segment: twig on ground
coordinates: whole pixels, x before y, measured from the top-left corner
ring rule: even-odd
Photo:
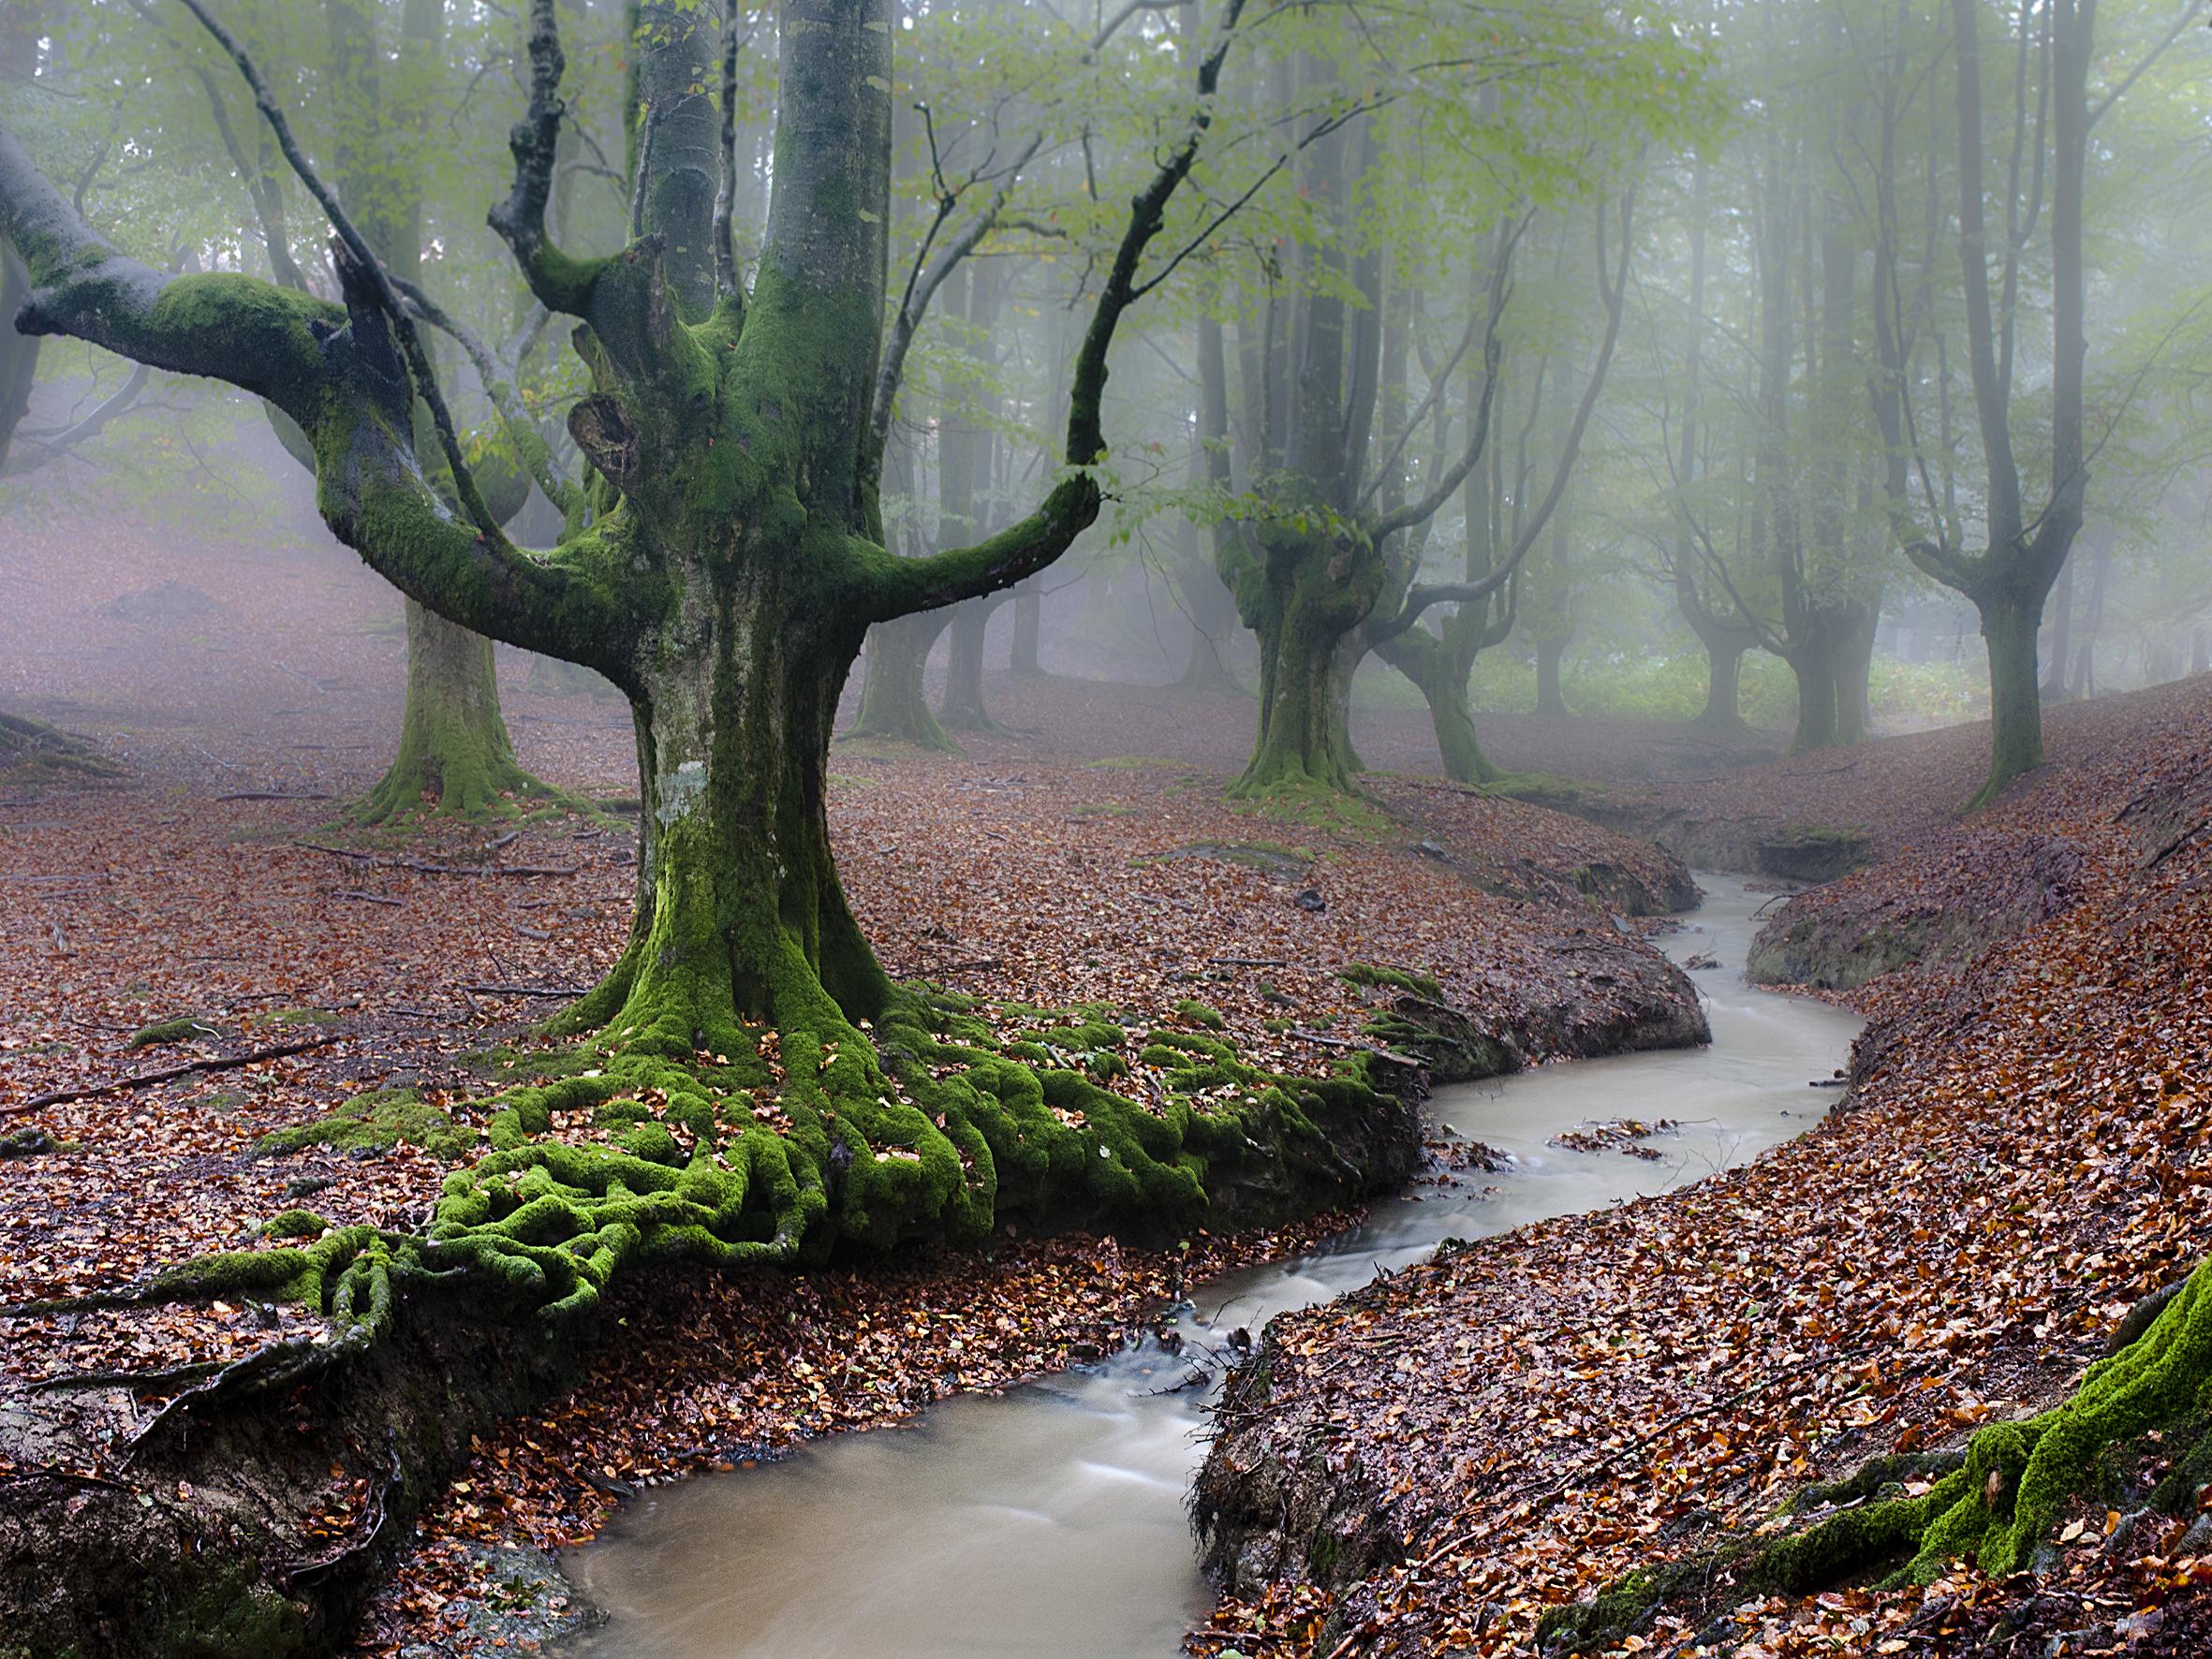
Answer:
[[[0,1117],[21,1115],[42,1108],[170,1080],[191,1074],[233,1069],[262,1061],[287,1057],[324,1047],[339,1040],[339,1034],[326,1033],[311,1037],[267,1047],[234,1055],[205,1058],[81,1087],[52,1092],[0,1108]]]

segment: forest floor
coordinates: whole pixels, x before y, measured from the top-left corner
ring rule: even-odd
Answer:
[[[1881,863],[1795,900],[1775,923],[1833,983],[1853,961],[1881,971],[1842,996],[1867,1016],[1849,1095],[1818,1131],[1690,1189],[1487,1240],[1270,1328],[1262,1387],[1234,1389],[1201,1500],[1226,1512],[1217,1558],[1238,1564],[1242,1598],[1224,1601],[1198,1646],[1217,1655],[1529,1653],[1541,1615],[1768,1519],[1792,1492],[1894,1449],[1937,1447],[2065,1397],[2135,1299],[2187,1274],[2212,1241],[2212,683],[2202,679],[2055,714],[2053,765],[1969,822],[1942,811],[1971,789],[1977,762],[1959,734],[1939,733],[1750,771],[1697,786],[1788,818],[1864,824],[1885,850]],[[2023,1587],[1961,1566],[1924,1590],[1844,1590],[1797,1601],[1749,1594],[1717,1569],[1696,1595],[1593,1650],[1678,1654],[2212,1652],[2212,1522],[2194,1526],[2196,1506],[2123,1520],[2188,1444],[2139,1443],[2062,1518],[2052,1571]],[[1353,1340],[1396,1356],[1391,1368],[1329,1365]]]
[[[2063,1393],[2123,1307],[2205,1253],[2212,851],[2185,837],[2212,737],[2205,682],[2052,712],[2050,771],[1969,827],[1948,815],[1976,781],[1986,728],[1964,727],[1790,761],[1768,735],[1723,744],[1676,727],[1483,715],[1484,741],[1500,763],[1597,782],[1628,809],[1863,833],[1876,866],[1799,903],[1821,967],[1901,931],[1935,956],[1847,993],[1875,1019],[1846,1113],[1746,1170],[1627,1209],[1525,1229],[1282,1324],[1267,1434],[1305,1433],[1406,1543],[1326,1593],[1256,1587],[1218,1610],[1202,1649],[1304,1655],[1331,1611],[1364,1634],[1339,1653],[1526,1650],[1537,1613],[1688,1544],[1688,1517],[1757,1518],[1809,1475],[1848,1466],[1909,1432],[1924,1444]],[[90,736],[128,775],[108,785],[0,787],[0,1132],[52,1150],[0,1162],[0,1300],[81,1289],[226,1243],[302,1197],[336,1219],[419,1220],[476,1135],[468,1059],[549,1001],[470,987],[583,985],[620,947],[635,868],[627,825],[579,815],[391,843],[332,839],[326,823],[369,784],[399,727],[398,604],[347,556],[150,545],[120,535],[49,545],[8,526],[22,599],[0,623],[0,705]],[[889,967],[997,1001],[1113,998],[1169,1023],[1194,999],[1271,1064],[1317,1065],[1368,1005],[1335,971],[1356,960],[1435,973],[1458,1006],[1569,1054],[1665,1001],[1657,962],[1583,895],[1662,892],[1672,862],[1589,823],[1404,776],[1378,785],[1395,815],[1258,821],[1219,798],[1250,733],[1249,699],[1078,681],[992,678],[993,711],[1012,729],[945,760],[841,747],[832,811],[847,884]],[[559,1595],[545,1549],[588,1534],[638,1486],[766,1454],[799,1436],[900,1417],[951,1389],[994,1387],[1109,1348],[1203,1273],[1298,1246],[1331,1221],[1151,1254],[1072,1237],[931,1253],[880,1268],[634,1284],[609,1312],[634,1324],[568,1397],[481,1437],[473,1468],[432,1506],[374,1613],[362,1652],[465,1652],[559,1622],[485,1624],[497,1604]],[[2180,1654],[2212,1647],[2188,1587],[2212,1576],[2212,1548],[2184,1557],[2173,1520],[2125,1527],[2090,1504],[2029,1614],[2033,1642],[2077,1625]],[[1955,1652],[2018,1600],[1965,1574],[1928,1593],[1750,1606],[1718,1652]],[[0,1348],[0,1399],[59,1369],[238,1354],[269,1336],[242,1313],[10,1322]],[[563,787],[611,797],[635,789],[627,712],[581,690],[555,692],[518,661],[504,687],[523,764]],[[264,1134],[318,1119],[354,1093],[413,1087],[426,1115],[388,1147],[250,1156]],[[317,1037],[327,1044],[251,1065],[24,1110],[39,1094]],[[1367,760],[1403,773],[1435,767],[1424,715],[1397,710],[1358,719]],[[1408,1364],[1316,1381],[1305,1366],[1350,1324],[1387,1329]],[[133,1052],[134,1032],[187,1014],[208,1031]],[[1965,910],[1996,921],[1954,935],[1928,919]],[[2174,787],[2125,825],[2115,815],[2163,778]],[[338,1481],[323,1524],[343,1534],[351,1489]],[[1623,972],[1568,974],[1594,947]]]
[[[541,1011],[611,964],[626,935],[635,871],[632,824],[578,812],[382,838],[332,827],[345,801],[368,788],[397,728],[404,658],[391,594],[341,558],[148,545],[121,535],[52,541],[11,524],[24,602],[0,622],[1,704],[88,736],[125,774],[85,785],[0,784],[0,1303],[83,1293],[208,1251],[243,1246],[273,1214],[305,1202],[331,1222],[417,1226],[482,1134],[480,1053]],[[1397,816],[1363,809],[1283,819],[1226,803],[1223,770],[1251,709],[1054,679],[994,683],[1016,733],[976,740],[961,759],[842,746],[833,759],[833,830],[848,892],[893,976],[935,978],[996,1006],[1107,999],[1162,1024],[1220,1021],[1244,1053],[1287,1070],[1321,1070],[1368,1015],[1378,993],[1339,976],[1354,962],[1435,976],[1448,1003],[1541,1058],[1600,1050],[1680,1028],[1695,1013],[1688,984],[1589,895],[1646,915],[1667,909],[1684,878],[1674,859],[1582,819],[1408,779],[1385,785]],[[1186,1285],[1255,1256],[1290,1254],[1344,1217],[1150,1253],[1091,1239],[1010,1239],[987,1250],[904,1253],[898,1266],[714,1279],[641,1278],[608,1311],[633,1326],[561,1401],[482,1435],[472,1469],[435,1504],[373,1616],[363,1651],[477,1646],[492,1583],[529,1578],[556,1597],[541,1550],[586,1535],[638,1486],[762,1455],[801,1436],[899,1417],[952,1390],[998,1387],[1119,1344]],[[236,1359],[314,1321],[217,1304],[0,1321],[0,1410],[53,1376]],[[510,662],[504,690],[523,764],[552,784],[603,798],[636,788],[627,711]],[[262,1156],[264,1139],[397,1089],[412,1094],[379,1132]],[[343,1544],[366,1510],[361,1471],[336,1465],[308,1533]],[[0,1497],[37,1486],[41,1467],[0,1446]],[[131,1476],[96,1460],[70,1477],[111,1486]],[[1209,744],[1216,717],[1233,723],[1231,745]]]

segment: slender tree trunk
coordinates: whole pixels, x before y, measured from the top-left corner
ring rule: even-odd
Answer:
[[[1013,595],[1014,611],[1010,652],[1010,671],[1016,676],[1041,677],[1043,672],[1040,663],[1041,619],[1041,592],[1032,583],[1016,589]]]
[[[1539,639],[1536,644],[1537,697],[1536,712],[1541,715],[1564,717],[1570,712],[1564,700],[1560,681],[1560,665],[1568,640],[1562,638]]]
[[[378,824],[420,810],[475,818],[507,810],[509,803],[529,795],[556,794],[518,767],[501,712],[492,641],[406,600],[408,681],[400,743],[391,766],[356,811],[360,821]]]
[[[2043,760],[2038,647],[2041,615],[2040,593],[2032,599],[1999,594],[1982,607],[1981,615],[1990,670],[1993,766],[1990,780],[1973,804],[1983,804],[2014,779],[2041,766]]]
[[[998,603],[995,595],[963,603],[951,611],[947,680],[937,719],[947,730],[1005,734],[1006,728],[989,715],[983,691],[984,651],[988,623]]]
[[[931,711],[922,683],[926,660],[949,620],[947,611],[917,613],[877,625],[868,635],[860,707],[855,725],[844,735],[848,739],[869,738],[908,743],[932,752],[956,754],[960,748]]]

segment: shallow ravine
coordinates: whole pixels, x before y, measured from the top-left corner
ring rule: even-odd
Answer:
[[[1283,1311],[1332,1297],[1426,1255],[1443,1239],[1477,1237],[1662,1190],[1748,1158],[1811,1125],[1834,1096],[1806,1086],[1840,1065],[1859,1021],[1838,1008],[1747,989],[1739,974],[1762,899],[1733,878],[1703,874],[1707,903],[1661,945],[1676,961],[1711,953],[1722,965],[1693,976],[1708,1000],[1713,1046],[1544,1067],[1504,1080],[1439,1091],[1431,1109],[1451,1132],[1511,1153],[1514,1164],[1375,1206],[1367,1222],[1321,1254],[1210,1284],[1180,1322],[1181,1356],[1154,1343],[1002,1397],[948,1401],[904,1430],[828,1439],[759,1470],[686,1481],[644,1495],[602,1539],[565,1563],[569,1578],[610,1621],[562,1650],[573,1659],[923,1659],[957,1655],[1167,1659],[1211,1601],[1189,1536],[1185,1496],[1201,1455],[1207,1388],[1181,1387],[1205,1354]],[[1647,1142],[1662,1159],[1561,1150],[1550,1138],[1582,1122],[1623,1118],[1676,1120],[1681,1129]]]

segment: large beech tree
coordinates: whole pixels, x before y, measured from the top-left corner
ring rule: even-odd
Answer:
[[[596,474],[590,517],[544,551],[512,546],[464,462],[414,315],[435,307],[404,296],[292,139],[273,95],[237,51],[271,127],[336,227],[342,304],[238,274],[164,276],[94,232],[0,130],[0,228],[22,252],[36,285],[18,322],[28,334],[70,334],[157,367],[230,381],[274,404],[313,447],[321,511],[337,535],[415,600],[464,627],[599,670],[634,710],[644,826],[632,935],[616,967],[566,1021],[597,1033],[508,1093],[489,1129],[494,1151],[451,1180],[427,1235],[335,1227],[302,1248],[214,1258],[156,1281],[147,1295],[245,1284],[322,1301],[341,1334],[315,1350],[283,1343],[250,1363],[267,1382],[374,1342],[391,1320],[394,1286],[473,1267],[552,1313],[588,1307],[625,1258],[777,1259],[849,1238],[882,1247],[912,1235],[980,1236],[1006,1214],[1187,1223],[1261,1192],[1274,1207],[1349,1197],[1412,1145],[1411,1119],[1353,1077],[1290,1080],[1260,1074],[1212,1040],[1159,1033],[1146,1052],[1150,1107],[1097,1085],[1126,1034],[1093,1009],[1010,1050],[951,1002],[893,988],[848,909],[830,847],[824,782],[835,699],[869,625],[1003,589],[1050,564],[1099,512],[1107,351],[1124,312],[1181,257],[1149,250],[1199,154],[1244,0],[1224,0],[1183,61],[1196,81],[1151,134],[1152,165],[1112,246],[1071,372],[1063,467],[1033,511],[985,540],[902,560],[885,551],[879,499],[886,413],[919,311],[907,303],[885,331],[893,30],[890,0],[783,0],[772,198],[750,290],[739,283],[730,230],[732,126],[704,97],[679,97],[640,145],[634,236],[618,253],[591,258],[555,244],[546,221],[564,116],[557,0],[532,0],[527,18],[528,107],[512,132],[513,184],[490,215],[536,301],[568,319],[593,384],[568,424]],[[598,1110],[616,1145],[541,1139],[554,1108]],[[670,69],[649,54],[698,51],[686,27],[647,38],[641,81]],[[184,0],[221,37],[205,0]]]

